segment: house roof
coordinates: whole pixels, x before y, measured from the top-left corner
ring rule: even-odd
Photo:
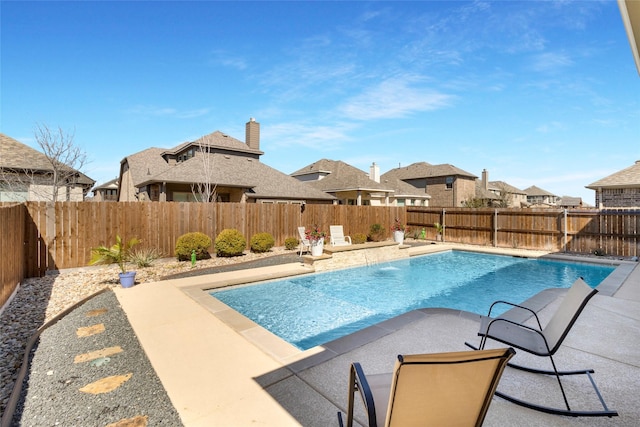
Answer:
[[[498,200],[499,198],[496,194],[490,191],[485,189],[482,181],[480,180],[476,180],[475,183],[475,197],[480,199],[491,200]]]
[[[524,190],[527,196],[552,196],[557,197],[556,195],[540,188],[535,186],[531,186]]]
[[[586,188],[596,190],[599,188],[619,188],[640,187],[640,159],[635,164],[613,174],[587,185]]]
[[[118,189],[118,178],[114,178],[114,179],[108,181],[104,183],[94,187],[92,191],[95,191],[99,189]]]
[[[201,137],[194,141],[186,142],[164,152],[163,154],[176,154],[191,146],[207,146],[209,147],[238,152],[249,153],[260,155],[264,154],[262,151],[253,149],[243,142],[219,131],[215,131],[212,133]]]
[[[199,153],[195,156],[185,161],[171,164],[164,160],[163,155],[168,152],[179,152],[188,145],[183,144],[170,150],[155,148],[150,148],[126,157],[121,163],[128,163],[134,187],[140,187],[152,183],[159,182],[188,184],[201,182],[205,173],[204,158],[209,162],[207,169],[210,173],[209,181],[218,186],[248,188],[247,196],[251,198],[282,198],[295,199],[334,200],[333,196],[309,187],[297,180],[264,164],[252,156],[242,155],[248,151],[256,153],[256,150],[245,150],[237,154],[211,153]],[[228,151],[241,151],[231,149],[229,145],[224,148]]]
[[[0,132],[0,168],[11,169],[37,171],[45,172],[53,169],[51,163],[45,154],[30,147]],[[78,184],[92,186],[96,182],[81,172],[75,170],[78,174]],[[67,166],[67,170],[73,169]]]
[[[475,179],[478,177],[450,164],[432,165],[426,162],[417,162],[405,167],[396,168],[389,171],[382,175],[381,178],[385,177],[389,178],[394,177],[401,180],[405,180],[425,178],[447,176],[461,176]]]
[[[318,180],[308,181],[304,181],[305,185],[309,185],[317,189],[327,192],[350,191],[354,190],[384,192],[393,192],[394,190],[388,186],[377,182],[369,178],[369,174],[342,161],[338,161],[322,159],[318,161],[306,166],[291,174],[292,177],[306,175],[320,172],[327,175]]]
[[[561,206],[581,206],[583,205],[581,197],[564,196],[563,195],[558,203]]]
[[[489,187],[500,191],[504,191],[511,194],[527,194],[522,190],[507,183],[503,181],[489,181]]]

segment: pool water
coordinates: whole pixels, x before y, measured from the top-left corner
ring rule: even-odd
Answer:
[[[521,302],[545,289],[555,287],[569,287],[580,276],[594,288],[613,271],[615,267],[494,255],[459,251],[450,251],[362,267],[295,277],[265,283],[210,292],[211,295],[278,336],[303,350],[325,343],[385,320],[418,308],[437,307],[457,309],[485,315],[492,302],[501,299],[514,302]]]

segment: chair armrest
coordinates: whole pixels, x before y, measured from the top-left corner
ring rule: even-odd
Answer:
[[[345,236],[345,241],[348,241],[350,245],[351,243],[352,245],[352,241],[350,236]]]
[[[495,305],[501,304],[505,304],[517,309],[521,309],[526,311],[532,314],[535,318],[537,323],[540,330],[542,330],[542,327],[536,312],[533,310],[527,307],[517,304],[502,300],[498,300],[491,304],[488,314],[488,317],[491,317],[491,313]],[[519,324],[515,322],[510,322],[514,324],[519,325]],[[502,319],[505,320],[507,319]],[[488,332],[488,327],[487,330]]]
[[[353,422],[354,391],[359,391],[361,397],[366,410],[370,427],[377,426],[377,422],[373,396],[369,385],[360,363],[356,362],[351,364],[349,383],[349,399],[347,417],[347,427],[351,427]]]

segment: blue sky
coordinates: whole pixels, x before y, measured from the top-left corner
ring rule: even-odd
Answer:
[[[288,174],[321,158],[345,161],[367,172],[372,162],[379,164],[382,172],[423,160],[433,164],[450,163],[479,177],[486,167],[491,180],[502,180],[522,189],[535,185],[559,195],[582,196],[587,203],[594,204],[594,192],[583,187],[640,160],[640,80],[616,1],[540,1],[290,2],[148,1],[57,2],[1,1],[0,131],[33,147],[33,128],[39,123],[75,131],[75,142],[86,150],[91,161],[84,171],[99,183],[116,177],[123,157],[152,146],[168,148],[218,130],[244,141],[244,125],[251,116],[261,123],[262,162]]]

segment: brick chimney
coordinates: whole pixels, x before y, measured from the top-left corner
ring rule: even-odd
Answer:
[[[483,169],[482,174],[482,183],[484,190],[488,190],[488,171],[485,169]]]
[[[251,118],[246,124],[246,129],[245,142],[250,148],[255,150],[259,150],[260,142],[260,123],[256,122],[255,118]]]

